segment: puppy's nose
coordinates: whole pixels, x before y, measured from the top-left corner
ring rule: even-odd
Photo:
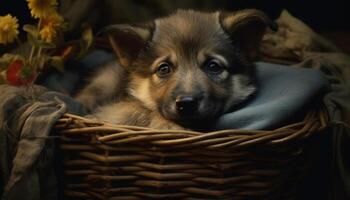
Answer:
[[[176,105],[176,109],[179,114],[184,115],[190,115],[195,114],[198,109],[198,105],[199,103],[198,98],[192,97],[194,96],[178,96],[175,101]]]

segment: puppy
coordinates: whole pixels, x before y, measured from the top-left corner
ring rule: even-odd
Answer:
[[[108,38],[118,58],[115,62],[104,67],[78,95],[77,99],[92,111],[92,116],[101,120],[117,124],[142,126],[160,129],[193,129],[213,121],[233,107],[247,100],[257,89],[254,79],[255,75],[255,68],[252,62],[257,53],[259,44],[266,28],[277,29],[276,25],[261,11],[250,9],[233,12],[222,12],[206,13],[189,10],[180,10],[168,17],[157,19],[148,23],[131,25],[125,24],[108,26],[102,31]]]

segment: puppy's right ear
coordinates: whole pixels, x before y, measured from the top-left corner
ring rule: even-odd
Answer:
[[[265,32],[266,27],[268,27],[272,30],[276,31],[278,27],[266,14],[259,10],[253,9],[247,9],[228,13],[220,13],[220,23],[222,27],[230,37],[234,44],[238,46],[250,59],[254,59],[256,57],[259,47],[260,43]]]
[[[131,63],[147,45],[148,41],[151,40],[154,28],[154,23],[148,23],[146,24],[140,24],[136,25],[122,24],[108,26],[101,30],[97,35],[103,35],[107,36],[110,43],[114,51],[118,57],[119,64],[125,67],[129,66]]]

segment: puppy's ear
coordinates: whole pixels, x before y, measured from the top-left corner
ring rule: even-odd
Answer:
[[[154,28],[154,23],[153,23],[131,25],[127,24],[121,24],[108,26],[101,30],[98,34],[99,35],[107,36],[110,43],[114,51],[118,57],[119,62],[122,66],[126,67],[130,65],[131,63],[147,45],[148,41],[151,40]]]
[[[230,13],[220,13],[219,21],[222,27],[230,37],[232,40],[234,45],[238,45],[239,48],[245,52],[249,59],[253,59],[257,56],[260,43],[263,36],[265,32],[266,26],[275,31],[276,31],[278,27],[275,23],[270,20],[268,16],[267,16],[261,11],[253,9],[247,9],[239,11]]]

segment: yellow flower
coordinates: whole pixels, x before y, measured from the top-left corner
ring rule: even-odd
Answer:
[[[18,31],[18,21],[16,17],[13,17],[9,14],[5,16],[0,16],[0,44],[5,44],[13,42],[16,38],[19,32]]]
[[[53,13],[54,12],[55,12],[57,4],[57,0],[27,0],[29,9],[31,10],[31,15],[35,18],[40,18],[47,17]]]
[[[44,18],[43,17],[42,22],[41,26],[43,27],[48,26],[52,26],[56,28],[57,29],[63,28],[64,24],[64,20],[63,17],[60,16],[57,12],[53,12],[52,14],[47,17]]]
[[[43,18],[42,21],[41,27],[42,27],[40,31],[40,35],[43,40],[47,42],[53,42],[56,38],[58,34],[64,27],[64,19],[59,15],[55,12],[55,13],[46,18]]]
[[[51,43],[52,43],[57,36],[57,32],[54,28],[50,26],[47,26],[42,29],[41,28],[40,34],[41,38],[45,41]]]

